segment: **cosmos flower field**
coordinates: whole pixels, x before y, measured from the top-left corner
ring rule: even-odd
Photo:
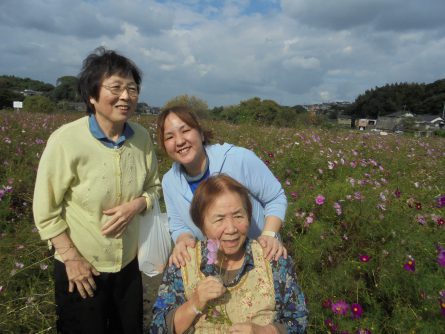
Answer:
[[[306,295],[310,316],[309,333],[444,333],[445,322],[445,137],[416,138],[408,134],[382,136],[376,133],[330,128],[284,128],[237,125],[216,121],[208,121],[203,124],[214,132],[214,142],[229,142],[251,149],[266,163],[281,182],[287,194],[289,203],[285,225],[282,232],[284,242],[294,260],[299,281]],[[45,243],[40,240],[33,225],[31,208],[35,175],[39,159],[50,133],[63,124],[83,116],[79,114],[36,114],[1,111],[0,116],[0,325],[1,333],[53,333],[55,324],[52,275],[52,256]],[[155,134],[154,117],[143,116],[133,118]],[[167,171],[171,162],[157,149],[161,176]]]

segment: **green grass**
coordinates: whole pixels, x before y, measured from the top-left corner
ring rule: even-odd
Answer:
[[[356,333],[359,328],[368,329],[375,333],[443,333],[445,322],[439,303],[440,291],[445,290],[445,269],[437,263],[437,245],[445,247],[445,226],[437,223],[438,217],[445,217],[445,208],[437,208],[436,197],[445,193],[445,137],[422,138],[400,135],[385,136],[348,130],[313,128],[283,128],[236,125],[208,120],[204,124],[214,132],[216,142],[229,142],[249,148],[265,161],[283,185],[289,200],[286,223],[283,232],[284,242],[295,260],[298,277],[306,295],[310,314],[309,333],[329,333],[325,320],[330,319],[337,327],[339,332]],[[78,114],[60,114],[52,115],[0,112],[1,125],[0,130],[0,188],[10,186],[0,201],[0,327],[2,333],[38,333],[53,332],[55,323],[51,256],[33,228],[31,208],[33,187],[37,165],[48,135],[60,125],[82,116]],[[334,314],[331,308],[325,307],[329,300],[360,304],[364,311],[359,319]],[[161,176],[167,171],[172,163],[157,149]],[[155,118],[146,116],[134,118],[154,133]],[[415,272],[405,270],[404,266],[410,256],[415,260]],[[325,198],[324,205],[316,205],[315,197],[322,194]],[[341,206],[342,213],[338,215],[333,206],[337,201]],[[360,262],[359,255],[369,255],[369,262]],[[315,218],[310,225],[306,222],[309,214]],[[420,215],[425,219],[425,225],[419,224]],[[154,289],[150,289],[148,298],[152,299]]]

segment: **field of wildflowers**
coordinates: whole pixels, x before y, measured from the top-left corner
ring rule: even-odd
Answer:
[[[317,128],[295,129],[251,126],[209,121],[204,124],[214,132],[216,141],[226,141],[252,149],[268,164],[285,189],[290,203],[282,238],[295,260],[298,277],[306,295],[310,314],[310,333],[444,333],[445,325],[445,167],[445,138],[415,138],[408,135],[391,135],[383,136],[373,133]],[[54,310],[51,255],[45,243],[41,242],[33,226],[31,209],[34,178],[39,159],[49,134],[62,124],[83,116],[79,114],[33,114],[2,111],[0,115],[0,260],[0,328],[2,333],[54,333]],[[134,118],[154,133],[154,118],[146,116]],[[158,149],[161,176],[171,164]]]

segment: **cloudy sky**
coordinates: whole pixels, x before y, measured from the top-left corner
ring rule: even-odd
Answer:
[[[445,78],[445,0],[193,0],[0,0],[0,60],[0,74],[28,77],[56,85],[57,78],[66,75],[78,75],[82,60],[99,45],[117,50],[135,61],[144,73],[141,100],[153,106],[162,106],[168,99],[181,94],[194,95],[207,101],[210,107],[235,104],[255,96],[265,99],[272,99],[283,105],[290,105],[337,101],[352,101],[365,90],[388,83],[403,82],[429,83]]]

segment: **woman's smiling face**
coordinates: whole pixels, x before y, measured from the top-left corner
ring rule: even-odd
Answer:
[[[206,157],[203,145],[203,135],[196,129],[191,127],[175,114],[171,113],[165,118],[164,129],[164,144],[166,152],[170,158],[184,166],[184,167],[191,176],[199,174],[204,166]]]
[[[220,241],[220,249],[226,256],[231,257],[238,258],[244,254],[243,246],[246,239],[249,228],[249,220],[247,212],[243,205],[243,202],[239,194],[231,191],[225,191],[216,198],[206,211],[204,215],[204,225],[203,227],[204,233],[208,239],[216,239]]]

